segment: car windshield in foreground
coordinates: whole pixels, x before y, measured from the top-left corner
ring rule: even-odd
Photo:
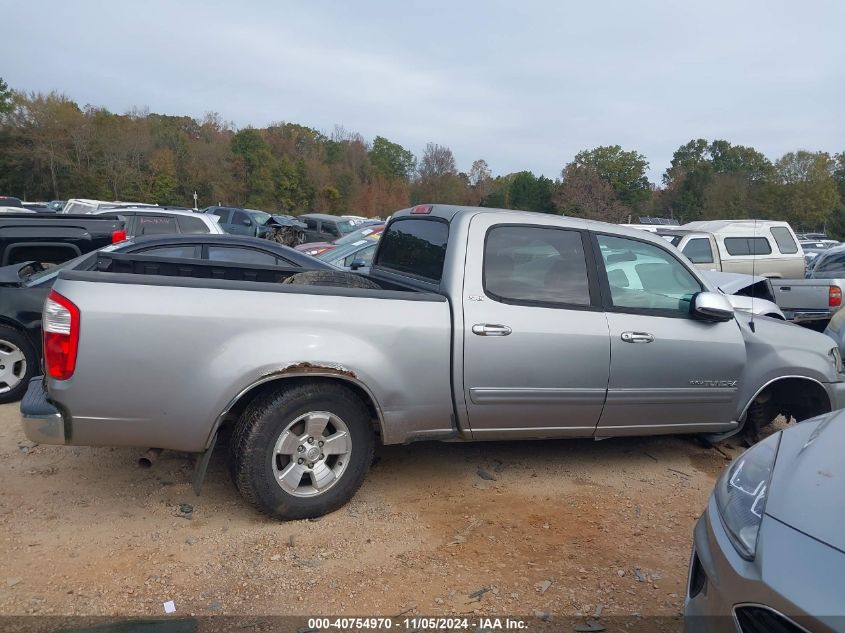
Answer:
[[[90,259],[92,264],[99,252],[111,252],[123,247],[131,245],[131,241],[127,240],[121,242],[109,245],[102,248],[97,251],[86,253],[68,261],[55,265],[33,274],[27,277],[23,281],[28,286],[39,285],[45,281],[55,278],[62,270],[75,268],[84,261]],[[83,270],[87,266],[80,266]]]

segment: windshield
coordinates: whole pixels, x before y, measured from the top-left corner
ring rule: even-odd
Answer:
[[[345,235],[351,233],[354,229],[354,225],[350,221],[346,220],[337,221],[336,225],[341,234]]]
[[[382,231],[384,225],[370,225],[352,232],[334,241],[335,245],[340,246],[352,243],[364,238],[368,238],[373,239],[373,234]]]
[[[819,255],[818,262],[813,269],[813,276],[819,278],[830,278],[845,273],[845,250],[838,252],[829,252]]]
[[[263,211],[258,210],[254,210],[248,209],[247,212],[255,222],[261,225],[265,224],[269,220],[271,216],[270,214]]]
[[[28,286],[36,286],[53,279],[63,270],[78,268],[84,270],[89,268],[95,262],[98,252],[111,252],[130,245],[134,242],[126,240],[118,243],[109,245],[99,250],[81,255],[76,258],[67,261],[50,267],[31,275],[24,279],[24,283]],[[83,264],[86,260],[91,261]]]

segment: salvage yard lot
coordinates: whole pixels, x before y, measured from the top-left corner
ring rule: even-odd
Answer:
[[[162,603],[173,599],[178,615],[244,614],[369,615],[480,613],[571,616],[603,607],[604,614],[678,615],[682,607],[692,529],[727,458],[689,438],[672,437],[464,444],[429,443],[380,448],[370,475],[351,503],[321,520],[282,523],[260,516],[240,498],[230,480],[223,449],[214,454],[202,497],[196,498],[190,487],[190,465],[185,456],[166,451],[149,471],[137,468],[138,449],[31,446],[20,429],[17,404],[0,406],[0,562],[0,614],[125,615],[163,615]],[[721,447],[731,457],[740,451],[736,444]],[[179,508],[186,503],[194,507],[188,518]],[[468,595],[489,588],[476,600]]]

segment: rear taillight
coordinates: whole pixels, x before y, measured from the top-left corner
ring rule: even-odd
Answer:
[[[116,243],[121,242],[127,239],[126,231],[122,229],[118,230],[112,231],[112,243]]]
[[[78,308],[69,300],[55,291],[51,291],[46,300],[43,312],[43,343],[45,367],[48,376],[61,380],[69,379],[74,373],[77,355],[80,325],[80,313]]]
[[[411,214],[429,214],[432,209],[432,205],[417,205],[412,209]]]
[[[840,287],[833,285],[829,287],[829,307],[837,307],[841,305],[842,301],[842,291]]]

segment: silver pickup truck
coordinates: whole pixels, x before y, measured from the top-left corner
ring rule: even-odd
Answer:
[[[340,507],[362,484],[376,445],[424,440],[496,440],[704,433],[720,436],[768,423],[780,412],[802,420],[845,405],[845,376],[838,348],[823,335],[770,318],[735,315],[728,301],[704,280],[692,264],[660,237],[612,225],[543,214],[438,205],[421,205],[395,213],[383,234],[369,274],[252,270],[209,276],[170,260],[157,263],[152,256],[104,254],[95,272],[62,271],[45,305],[43,319],[46,379],[32,382],[21,407],[26,436],[39,443],[154,447],[199,453],[195,482],[200,481],[220,429],[229,426],[231,469],[239,492],[262,512],[284,519],[313,517]]]

